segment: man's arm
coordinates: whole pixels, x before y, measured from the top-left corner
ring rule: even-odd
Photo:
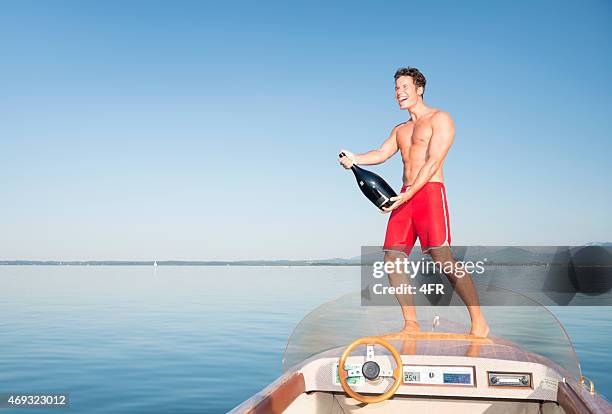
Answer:
[[[454,140],[454,124],[449,114],[445,112],[440,112],[432,116],[432,136],[429,142],[427,152],[427,160],[420,170],[415,180],[407,191],[392,199],[397,201],[386,210],[392,210],[411,198],[417,192],[427,183],[429,182],[434,175],[440,168]]]
[[[398,150],[397,139],[397,130],[398,126],[394,127],[389,137],[382,144],[379,149],[362,154],[353,154],[349,153],[347,158],[351,159],[350,155],[353,155],[352,160],[346,163],[341,161],[341,162],[345,168],[350,168],[353,163],[360,165],[372,165],[379,164],[385,161],[395,154]]]

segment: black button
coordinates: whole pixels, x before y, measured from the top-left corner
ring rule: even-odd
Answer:
[[[372,361],[368,361],[363,364],[362,368],[362,372],[364,377],[369,380],[373,380],[377,379],[380,373],[380,368],[378,364],[376,362]]]

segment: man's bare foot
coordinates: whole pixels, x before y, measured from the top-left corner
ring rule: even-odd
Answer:
[[[388,337],[392,337],[397,339],[398,337],[407,336],[416,333],[420,331],[420,325],[415,321],[405,321],[404,327],[399,331],[381,335],[383,338]]]
[[[476,319],[472,321],[472,325],[471,329],[470,334],[479,337],[486,338],[490,332],[490,328],[483,315],[479,315],[481,316]]]
[[[406,320],[403,329],[398,333],[401,334],[409,334],[417,332],[421,331],[420,330],[420,326],[418,322],[414,321],[410,321]]]

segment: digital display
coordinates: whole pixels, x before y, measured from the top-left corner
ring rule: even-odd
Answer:
[[[404,372],[404,381],[405,383],[414,382],[419,382],[420,380],[420,373],[418,372]]]
[[[470,374],[458,373],[444,373],[443,376],[443,382],[446,384],[471,384],[471,376]]]

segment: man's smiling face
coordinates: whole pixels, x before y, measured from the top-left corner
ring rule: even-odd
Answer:
[[[416,104],[418,101],[419,94],[417,93],[422,89],[421,87],[417,88],[416,87],[413,80],[411,76],[400,76],[396,81],[395,91],[396,99],[400,107],[400,109],[405,110]]]

